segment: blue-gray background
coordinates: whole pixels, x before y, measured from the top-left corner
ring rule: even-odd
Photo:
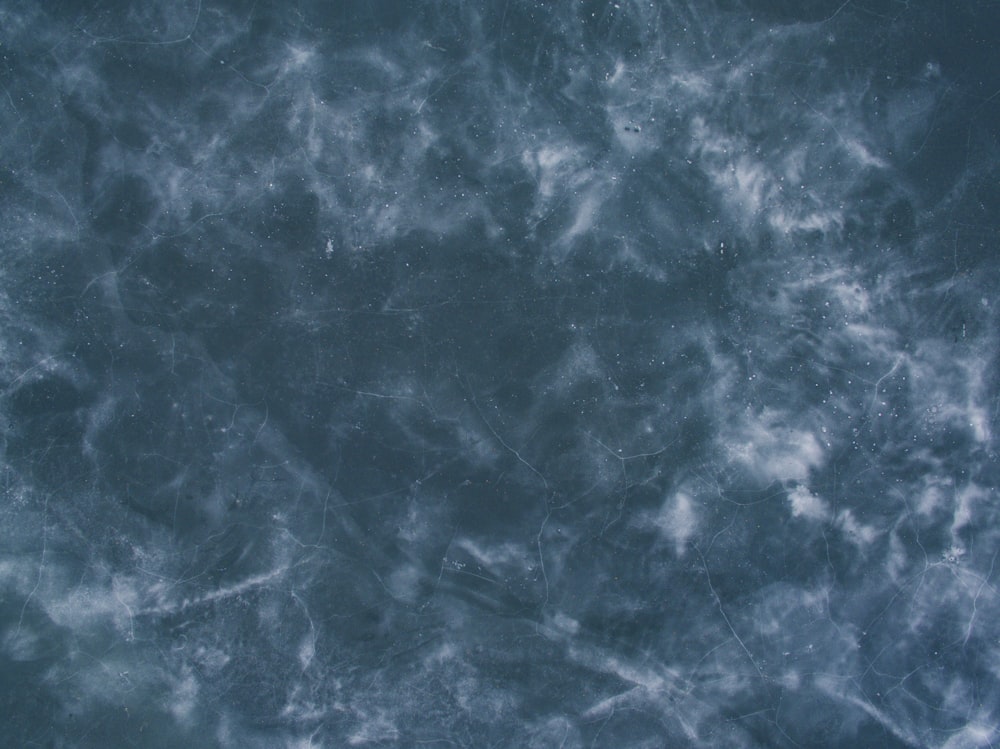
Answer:
[[[0,492],[0,701],[7,747],[985,747],[1000,744],[998,372],[1000,9],[995,1],[848,0],[844,2],[256,2],[99,0],[85,3],[0,3]]]

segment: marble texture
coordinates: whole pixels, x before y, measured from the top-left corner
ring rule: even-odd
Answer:
[[[0,708],[9,747],[932,747],[962,749],[1000,746],[998,248],[1000,205],[1000,10],[995,3],[835,2],[320,2],[112,1],[40,3],[0,3]]]

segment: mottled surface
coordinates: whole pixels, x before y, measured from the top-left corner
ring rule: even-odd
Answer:
[[[22,747],[987,747],[1000,745],[1000,506],[998,502],[1000,211],[1000,9],[995,2],[527,2],[218,2],[207,0],[45,2],[0,2],[0,711],[6,745]]]

